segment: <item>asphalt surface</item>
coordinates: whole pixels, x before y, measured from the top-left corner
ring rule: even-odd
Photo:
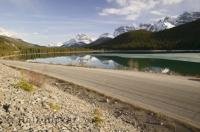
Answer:
[[[182,121],[194,126],[200,129],[200,81],[195,81],[191,80],[191,77],[173,76],[158,74],[148,73],[133,71],[124,71],[116,70],[100,69],[77,67],[56,65],[32,63],[15,61],[10,61],[0,60],[0,63],[3,63],[7,65],[16,67],[41,73],[50,76],[77,84],[88,88],[111,97],[113,97],[134,105],[157,112],[159,112],[168,116]]]

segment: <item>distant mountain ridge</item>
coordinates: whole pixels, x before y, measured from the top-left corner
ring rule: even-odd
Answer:
[[[36,45],[23,41],[23,40],[10,37],[0,35],[0,56],[2,55],[9,54],[13,52],[18,52],[22,49],[29,48],[39,47],[41,46]]]
[[[100,34],[99,38],[113,38],[115,37],[111,34],[109,33],[105,33],[101,35]]]
[[[137,29],[133,26],[122,26],[120,27],[116,29],[115,30],[113,34],[115,38],[116,37],[122,34],[127,32],[136,30]]]
[[[0,28],[0,34],[1,36],[5,36],[14,38],[18,38],[16,36],[18,35],[16,33],[5,29],[1,27]]]
[[[105,34],[100,35],[98,39],[97,39],[88,45],[96,45],[107,42],[108,41],[113,39],[115,37],[113,35],[108,33],[103,33]],[[87,48],[87,45],[86,46]]]
[[[163,19],[159,20],[156,22],[149,24],[150,23],[145,23],[141,24],[138,26],[122,26],[118,28],[114,31],[114,36],[116,37],[124,33],[131,31],[139,30],[141,29],[153,32],[163,31],[163,30],[172,28],[180,25],[185,24],[189,22],[196,21],[194,20],[200,19],[200,12],[186,12],[182,14],[175,18],[171,17],[166,17]]]
[[[123,26],[119,27],[114,31],[113,35],[109,33],[105,33],[101,35],[100,35],[94,42],[92,38],[85,34],[79,34],[77,35],[73,38],[63,43],[62,42],[62,47],[87,47],[87,45],[98,45],[102,43],[104,43],[112,39],[113,38],[125,33],[138,30],[144,30],[152,32],[157,32],[172,28],[178,26],[182,25],[186,23],[194,21],[200,18],[200,12],[186,12],[176,17],[166,17],[157,21],[153,23],[142,23],[137,26],[133,26],[131,25],[127,26]]]
[[[91,45],[91,48],[98,49],[102,49],[123,50],[172,50],[174,49],[179,50],[189,50],[187,49],[196,50],[200,50],[200,19],[198,19],[198,20],[184,24],[180,24],[179,26],[161,31],[155,32],[148,31],[143,29],[141,30],[137,30],[125,33],[118,36],[106,42],[96,45]]]
[[[25,48],[37,46],[39,45],[36,45],[26,42],[21,39],[11,38],[13,37],[1,36],[0,34],[0,46],[3,47],[3,46],[8,49],[16,50],[16,51],[22,48]]]
[[[200,12],[186,12],[184,13],[179,16],[178,17],[175,22],[176,27],[177,26],[190,22],[194,21],[198,19],[200,19]]]
[[[80,47],[91,43],[92,42],[93,42],[92,38],[85,34],[77,34],[75,37],[63,43],[62,47]]]

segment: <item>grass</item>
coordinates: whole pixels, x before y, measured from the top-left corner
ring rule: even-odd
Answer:
[[[21,71],[22,77],[20,81],[16,84],[16,87],[24,90],[25,91],[30,92],[34,91],[34,86],[41,87],[44,83],[44,77],[38,74],[33,72],[29,72]]]
[[[103,115],[99,109],[95,109],[93,115],[94,113],[94,116],[92,120],[92,122],[96,124],[98,126],[102,124],[103,122]]]
[[[55,112],[60,110],[61,108],[59,104],[53,103],[49,103],[50,108]]]
[[[27,81],[23,79],[21,79],[16,85],[16,87],[24,90],[25,91],[30,92],[34,91],[34,88],[32,84],[31,84]]]
[[[155,113],[157,118],[162,119],[167,119],[167,116],[161,113]]]

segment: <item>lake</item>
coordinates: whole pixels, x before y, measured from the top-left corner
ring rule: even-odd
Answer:
[[[90,54],[92,53],[88,54],[64,54],[42,55],[38,55],[20,56],[19,59],[21,60],[25,60],[29,62],[44,63],[58,64],[74,66],[79,66],[97,68],[117,69],[126,70],[137,70],[139,71],[150,72],[168,74],[189,75],[192,76],[200,76],[200,53],[167,53],[145,54],[123,53],[96,53]]]

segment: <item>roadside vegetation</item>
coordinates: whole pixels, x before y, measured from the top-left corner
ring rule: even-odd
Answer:
[[[49,105],[52,111],[53,110],[55,112],[59,111],[61,108],[59,104],[55,103],[49,103]]]
[[[28,92],[32,92],[34,91],[36,87],[41,88],[45,82],[45,77],[41,75],[31,71],[21,71],[21,78],[17,83],[15,86],[17,88],[19,88],[23,90]]]
[[[95,109],[93,115],[94,113],[92,121],[94,121],[92,122],[96,124],[94,125],[100,126],[103,122],[103,116],[102,112],[98,109]]]
[[[23,79],[22,79],[16,84],[16,88],[19,88],[25,91],[30,92],[34,91],[34,86],[30,83],[27,81]]]

